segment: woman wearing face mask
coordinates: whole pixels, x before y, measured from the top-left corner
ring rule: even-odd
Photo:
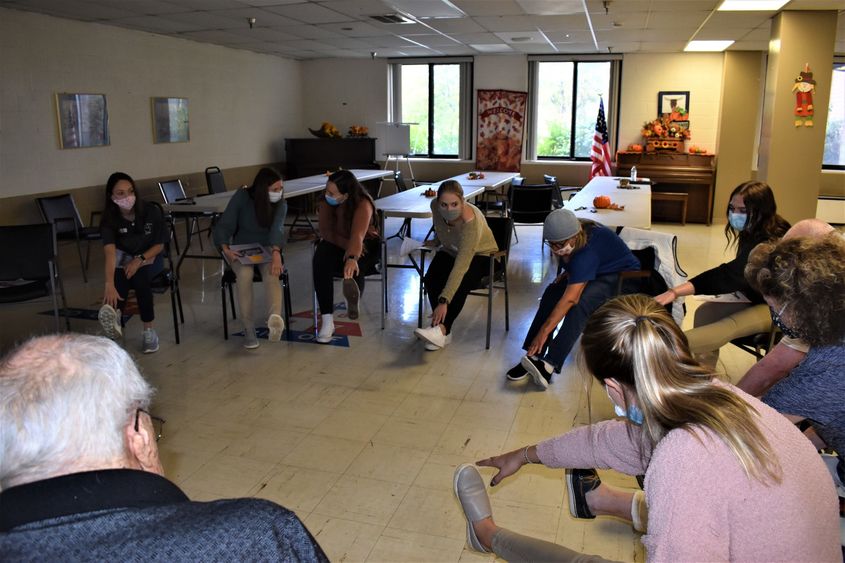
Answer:
[[[431,203],[432,216],[435,238],[427,242],[428,246],[439,247],[424,277],[424,284],[433,313],[430,327],[415,329],[415,335],[425,343],[425,350],[434,351],[441,349],[450,343],[452,325],[462,309],[470,291],[478,288],[481,279],[489,270],[489,259],[485,256],[476,256],[476,254],[499,250],[495,238],[480,210],[473,205],[465,201],[462,187],[455,180],[446,180],[439,185],[437,197]]]
[[[314,286],[321,315],[321,321],[317,339],[319,343],[331,343],[334,327],[333,319],[334,299],[333,277],[343,276],[343,294],[347,304],[347,317],[354,320],[358,318],[360,296],[364,289],[366,275],[374,273],[380,252],[378,231],[375,225],[375,205],[370,195],[365,191],[352,172],[344,169],[331,174],[326,182],[325,201],[319,206],[319,223],[320,239],[316,246],[312,264]]]
[[[262,278],[269,310],[267,324],[269,331],[268,339],[272,342],[279,342],[285,326],[281,314],[282,299],[281,286],[278,280],[284,269],[281,258],[281,250],[284,239],[284,223],[287,210],[287,205],[283,198],[283,183],[281,175],[273,168],[261,168],[255,177],[251,186],[235,193],[214,228],[214,242],[221,250],[237,277],[238,300],[241,317],[245,331],[244,347],[248,349],[258,348],[259,344],[256,334],[253,313],[253,286],[254,266],[242,264],[238,259],[240,254],[230,248],[230,244],[259,244],[270,248],[272,257],[271,262],[258,265]]]
[[[789,223],[778,214],[773,192],[767,184],[760,182],[746,182],[736,187],[731,194],[726,213],[728,223],[724,229],[729,246],[737,245],[736,255],[733,260],[698,275],[656,297],[659,304],[666,305],[681,297],[691,295],[725,295],[740,291],[750,302],[736,303],[712,302],[703,303],[695,310],[694,329],[687,332],[690,348],[702,362],[711,367],[715,366],[720,347],[736,338],[768,331],[771,325],[767,307],[763,303],[763,297],[750,287],[743,274],[750,252],[757,244],[782,237],[789,228]]]
[[[161,253],[169,235],[160,207],[153,204],[145,204],[137,194],[134,180],[125,173],[115,172],[108,178],[101,229],[105,260],[105,287],[103,304],[99,311],[98,318],[106,336],[115,339],[122,335],[121,316],[128,291],[134,289],[143,326],[142,353],[153,353],[159,350],[159,339],[153,327],[154,315],[154,305],[151,281],[164,267]]]
[[[610,229],[590,221],[579,221],[571,210],[561,209],[551,213],[544,222],[543,237],[559,260],[562,271],[546,289],[542,297],[536,314],[523,344],[526,354],[519,363],[507,372],[508,381],[520,381],[530,375],[535,383],[545,390],[551,381],[552,373],[559,371],[581,333],[590,315],[602,304],[617,293],[620,272],[639,270],[640,264],[623,241]],[[622,287],[625,293],[636,291],[635,285]],[[552,334],[562,319],[563,323],[557,334]]]
[[[540,463],[550,468],[595,467],[612,469],[631,475],[645,474],[644,502],[648,507],[647,534],[642,537],[647,561],[840,561],[838,510],[833,485],[814,448],[790,421],[757,399],[717,379],[711,371],[696,363],[687,346],[685,337],[664,308],[645,295],[629,295],[613,299],[597,310],[587,323],[582,340],[584,364],[627,420],[610,420],[579,428],[560,436],[477,462],[498,469],[490,484],[495,486],[527,464]],[[456,470],[453,487],[466,517],[468,545],[475,551],[491,551],[507,561],[606,561],[600,557],[581,554],[562,546],[514,533],[495,524],[483,479],[475,466],[466,464]],[[583,501],[583,490],[569,491],[570,509]],[[632,506],[630,495],[624,508],[630,514]]]

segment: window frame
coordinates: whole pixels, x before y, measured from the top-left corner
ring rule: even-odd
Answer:
[[[824,171],[828,170],[833,171],[845,171],[845,164],[825,164],[823,155],[822,162],[822,170]],[[831,73],[835,72],[836,67],[839,66],[845,65],[845,56],[834,56],[831,69]],[[825,142],[826,144],[827,128],[830,124],[829,115],[825,127]],[[832,85],[832,74],[831,76],[831,87]],[[841,141],[845,143],[845,140]]]
[[[579,63],[611,62],[608,100],[605,100],[605,115],[608,125],[609,143],[615,153],[618,148],[618,139],[621,91],[622,55],[598,55],[558,56],[529,56],[529,88],[528,111],[525,151],[526,160],[542,162],[554,161],[559,162],[590,162],[590,156],[575,156],[576,144],[575,134],[577,115],[576,111],[578,91],[578,69]],[[570,144],[568,156],[537,156],[537,118],[539,99],[539,64],[544,62],[573,62],[572,109],[570,117]]]
[[[428,134],[427,145],[428,153],[409,153],[409,158],[430,159],[465,160],[472,158],[472,130],[471,132],[473,81],[473,57],[436,57],[434,58],[402,58],[388,59],[388,122],[402,122],[402,99],[401,66],[406,65],[428,65]],[[435,132],[434,121],[434,66],[459,64],[459,109],[458,154],[441,154],[434,152],[434,136]]]

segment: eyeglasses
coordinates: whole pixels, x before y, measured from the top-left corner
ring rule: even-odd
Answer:
[[[135,416],[134,429],[137,433],[139,430],[139,417],[142,412],[148,415],[152,423],[155,434],[155,441],[158,442],[162,438],[163,432],[163,426],[166,421],[159,417],[151,415],[148,411],[137,407]]]
[[[552,249],[560,249],[564,247],[565,245],[565,241],[544,241],[544,244]]]

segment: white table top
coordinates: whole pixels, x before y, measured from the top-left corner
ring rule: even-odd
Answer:
[[[579,218],[592,220],[607,226],[618,227],[632,227],[650,229],[651,225],[651,187],[647,179],[640,178],[640,183],[635,184],[640,189],[618,189],[620,177],[612,177],[596,176],[569,200],[564,202],[564,207],[573,211]],[[626,207],[623,211],[607,209],[594,209],[593,200],[598,195],[608,195],[613,203]],[[578,209],[583,207],[587,209]]]
[[[198,196],[193,199],[194,203],[163,205],[165,211],[175,214],[214,213],[222,213],[237,190],[231,190],[224,192]],[[321,191],[325,188],[327,178],[325,174],[311,176],[284,181],[283,199]],[[392,176],[392,171],[376,170],[352,169],[351,171],[360,182]]]
[[[468,173],[457,175],[442,181],[433,183],[435,189],[443,182],[449,180],[454,180],[461,184],[465,191],[471,188],[481,187],[487,190],[494,190],[509,182],[514,178],[519,176],[519,172],[483,171],[484,179],[469,180]]]
[[[436,190],[439,184],[424,185],[375,200],[376,209],[381,212],[387,217],[418,218],[431,218],[431,202],[433,198],[422,195],[425,190],[429,188]],[[464,185],[464,198],[469,199],[478,195],[485,191],[485,185],[468,186]]]

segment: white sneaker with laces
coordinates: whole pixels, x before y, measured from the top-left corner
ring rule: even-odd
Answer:
[[[271,342],[280,342],[285,326],[284,321],[280,315],[276,314],[271,314],[268,319],[267,324],[269,332],[268,339]]]
[[[321,317],[321,323],[316,340],[319,343],[330,343],[335,329],[333,321],[333,316],[330,314],[323,314]]]
[[[427,328],[419,328],[415,329],[414,333],[416,337],[426,343],[434,346],[437,348],[430,348],[426,347],[427,350],[437,350],[443,348],[447,343],[447,336],[443,334],[443,333],[439,326],[435,326]]]
[[[122,335],[122,330],[120,317],[120,313],[108,304],[103,304],[99,310],[98,315],[98,319],[105,334],[109,338],[113,340],[120,338]]]
[[[430,342],[426,342],[424,347],[426,351],[435,351],[440,350],[447,345],[451,343],[452,335],[450,334],[445,336],[445,340],[443,346],[438,346]]]
[[[156,353],[159,349],[159,337],[153,328],[143,329],[142,340],[142,352],[146,354]]]

